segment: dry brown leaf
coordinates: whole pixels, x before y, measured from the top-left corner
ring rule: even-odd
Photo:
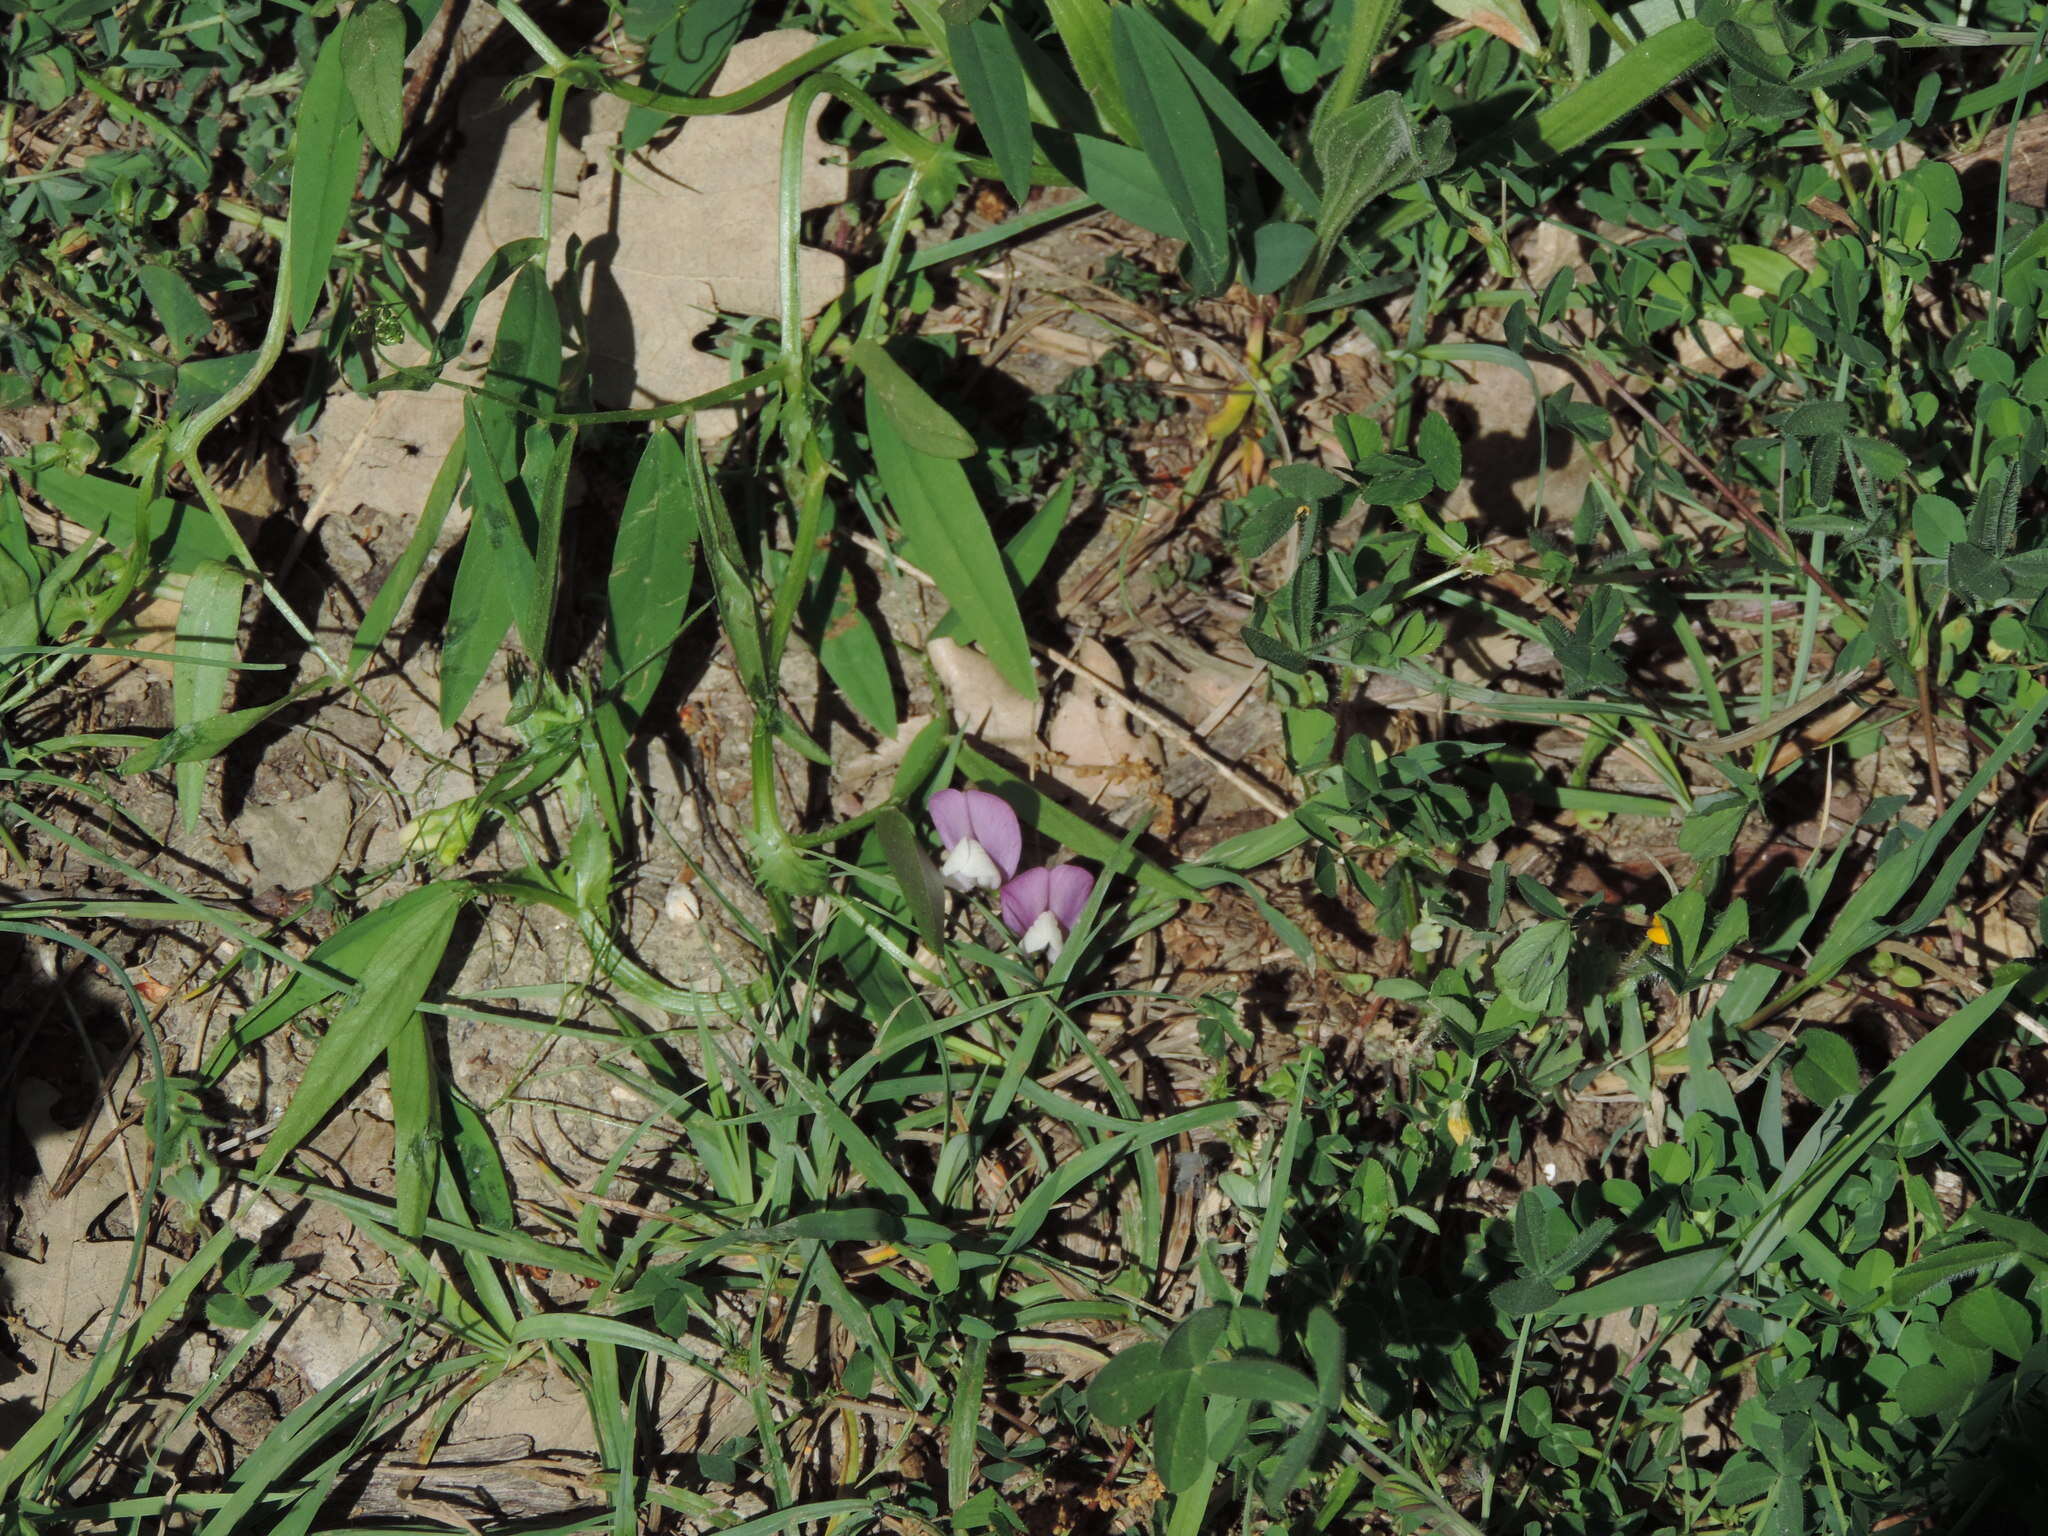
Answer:
[[[1052,775],[1083,798],[1095,803],[1111,791],[1135,788],[1156,776],[1164,761],[1159,739],[1136,725],[1122,708],[1086,686],[1070,687],[1054,710],[1046,731]],[[1075,648],[1075,659],[1096,676],[1121,685],[1126,681],[1123,670],[1111,652],[1095,639],[1085,639]]]
[[[1035,760],[1042,752],[1036,733],[1038,703],[1014,689],[984,654],[946,638],[931,640],[926,652],[947,694],[957,723],[987,745],[1025,760]]]

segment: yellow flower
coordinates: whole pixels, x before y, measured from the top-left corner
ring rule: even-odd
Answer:
[[[1672,942],[1670,931],[1661,916],[1652,918],[1648,926],[1647,935],[1649,941],[1657,945],[1669,947]]]

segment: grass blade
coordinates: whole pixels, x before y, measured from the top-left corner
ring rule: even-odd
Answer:
[[[399,1027],[389,1046],[388,1073],[394,1140],[393,1174],[397,1232],[408,1241],[418,1242],[440,1177],[439,1107],[440,1093],[424,1015],[413,1010]]]
[[[1895,855],[1880,860],[1868,879],[1849,897],[1807,966],[1803,992],[1833,976],[1859,954],[1894,930],[1885,917],[1921,882],[1940,845],[2008,761],[2031,743],[2033,733],[2048,708],[2048,698],[2036,702],[2013,726],[1940,818]],[[1990,824],[1988,814],[1970,834],[1959,854],[1944,867],[1945,878],[1923,894],[1914,914],[1921,922],[1947,902],[1965,871],[1968,853]]]
[[[1516,143],[1538,159],[1549,159],[1585,143],[1708,61],[1719,51],[1714,34],[1703,22],[1688,16],[1636,43],[1620,59],[1515,130]]]
[[[219,714],[225,702],[239,624],[246,579],[240,571],[221,562],[205,562],[188,578],[177,625],[178,648],[172,664],[173,727],[186,730]],[[207,770],[205,759],[177,762],[173,774],[181,817],[187,831],[197,830]]]
[[[1076,1189],[1125,1156],[1144,1151],[1174,1137],[1195,1132],[1252,1112],[1247,1105],[1226,1101],[1193,1108],[1110,1137],[1061,1163],[1055,1173],[1035,1188],[1013,1215],[999,1251],[1005,1255],[1017,1253],[1034,1239],[1054,1209]]]
[[[222,1226],[184,1263],[110,1349],[103,1351],[86,1374],[65,1396],[45,1409],[0,1458],[0,1498],[10,1493],[72,1428],[87,1421],[93,1405],[157,1335],[182,1313],[197,1289],[210,1275],[236,1236],[232,1226]]]
[[[1858,1166],[1878,1140],[1919,1100],[1974,1034],[1998,1012],[2025,974],[2016,967],[2005,979],[1970,1002],[1915,1043],[1873,1079],[1842,1117],[1823,1117],[1794,1152],[1784,1175],[1766,1198],[1762,1219],[1746,1238],[1736,1260],[1736,1274],[1745,1277],[1761,1267],[1787,1238],[1803,1230],[1820,1212],[1842,1180]]]

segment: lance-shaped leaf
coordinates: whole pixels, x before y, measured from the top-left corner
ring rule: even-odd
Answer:
[[[1028,85],[1024,62],[1005,20],[977,20],[947,26],[947,42],[954,68],[1012,201],[1021,206],[1030,192],[1033,151]]]
[[[244,573],[221,562],[204,562],[187,581],[177,625],[177,647],[172,666],[173,723],[180,730],[219,716],[230,680],[245,584]],[[182,821],[188,832],[197,828],[207,769],[205,759],[178,761],[173,774]]]
[[[952,604],[971,637],[979,642],[1007,681],[1020,692],[1035,697],[1037,685],[1021,615],[1000,551],[967,477],[957,461],[918,451],[905,440],[870,384],[867,394],[867,427],[877,472],[904,534],[904,556],[929,574],[943,596]]]
[[[330,270],[355,187],[364,133],[348,91],[344,66],[345,28],[336,28],[322,46],[307,77],[294,126],[290,208],[287,215],[289,300],[292,324],[301,329],[310,322]]]
[[[434,885],[421,892],[407,924],[392,929],[374,960],[366,966],[364,982],[337,1011],[271,1137],[257,1167],[258,1178],[275,1170],[326,1118],[372,1066],[412,1018],[444,956],[458,914],[468,895],[465,886]]]
[[[1140,144],[1181,214],[1188,237],[1192,279],[1199,290],[1219,290],[1229,275],[1228,219],[1221,154],[1200,99],[1172,55],[1162,23],[1137,6],[1120,6],[1114,11],[1111,30],[1117,77]]]

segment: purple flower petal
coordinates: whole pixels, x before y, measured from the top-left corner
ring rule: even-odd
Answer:
[[[945,847],[949,850],[970,833],[970,821],[966,793],[949,787],[934,794],[928,803],[928,811]]]
[[[1047,905],[1065,931],[1071,932],[1090,898],[1096,878],[1093,872],[1078,864],[1064,864],[1048,871]]]
[[[1001,913],[1005,925],[1015,936],[1022,937],[1037,919],[1047,911],[1052,872],[1041,866],[1035,866],[1011,878],[1001,889],[1000,898]]]
[[[972,834],[1007,878],[1017,872],[1022,850],[1022,830],[1016,814],[1004,800],[986,791],[971,790],[963,792],[967,815]]]

